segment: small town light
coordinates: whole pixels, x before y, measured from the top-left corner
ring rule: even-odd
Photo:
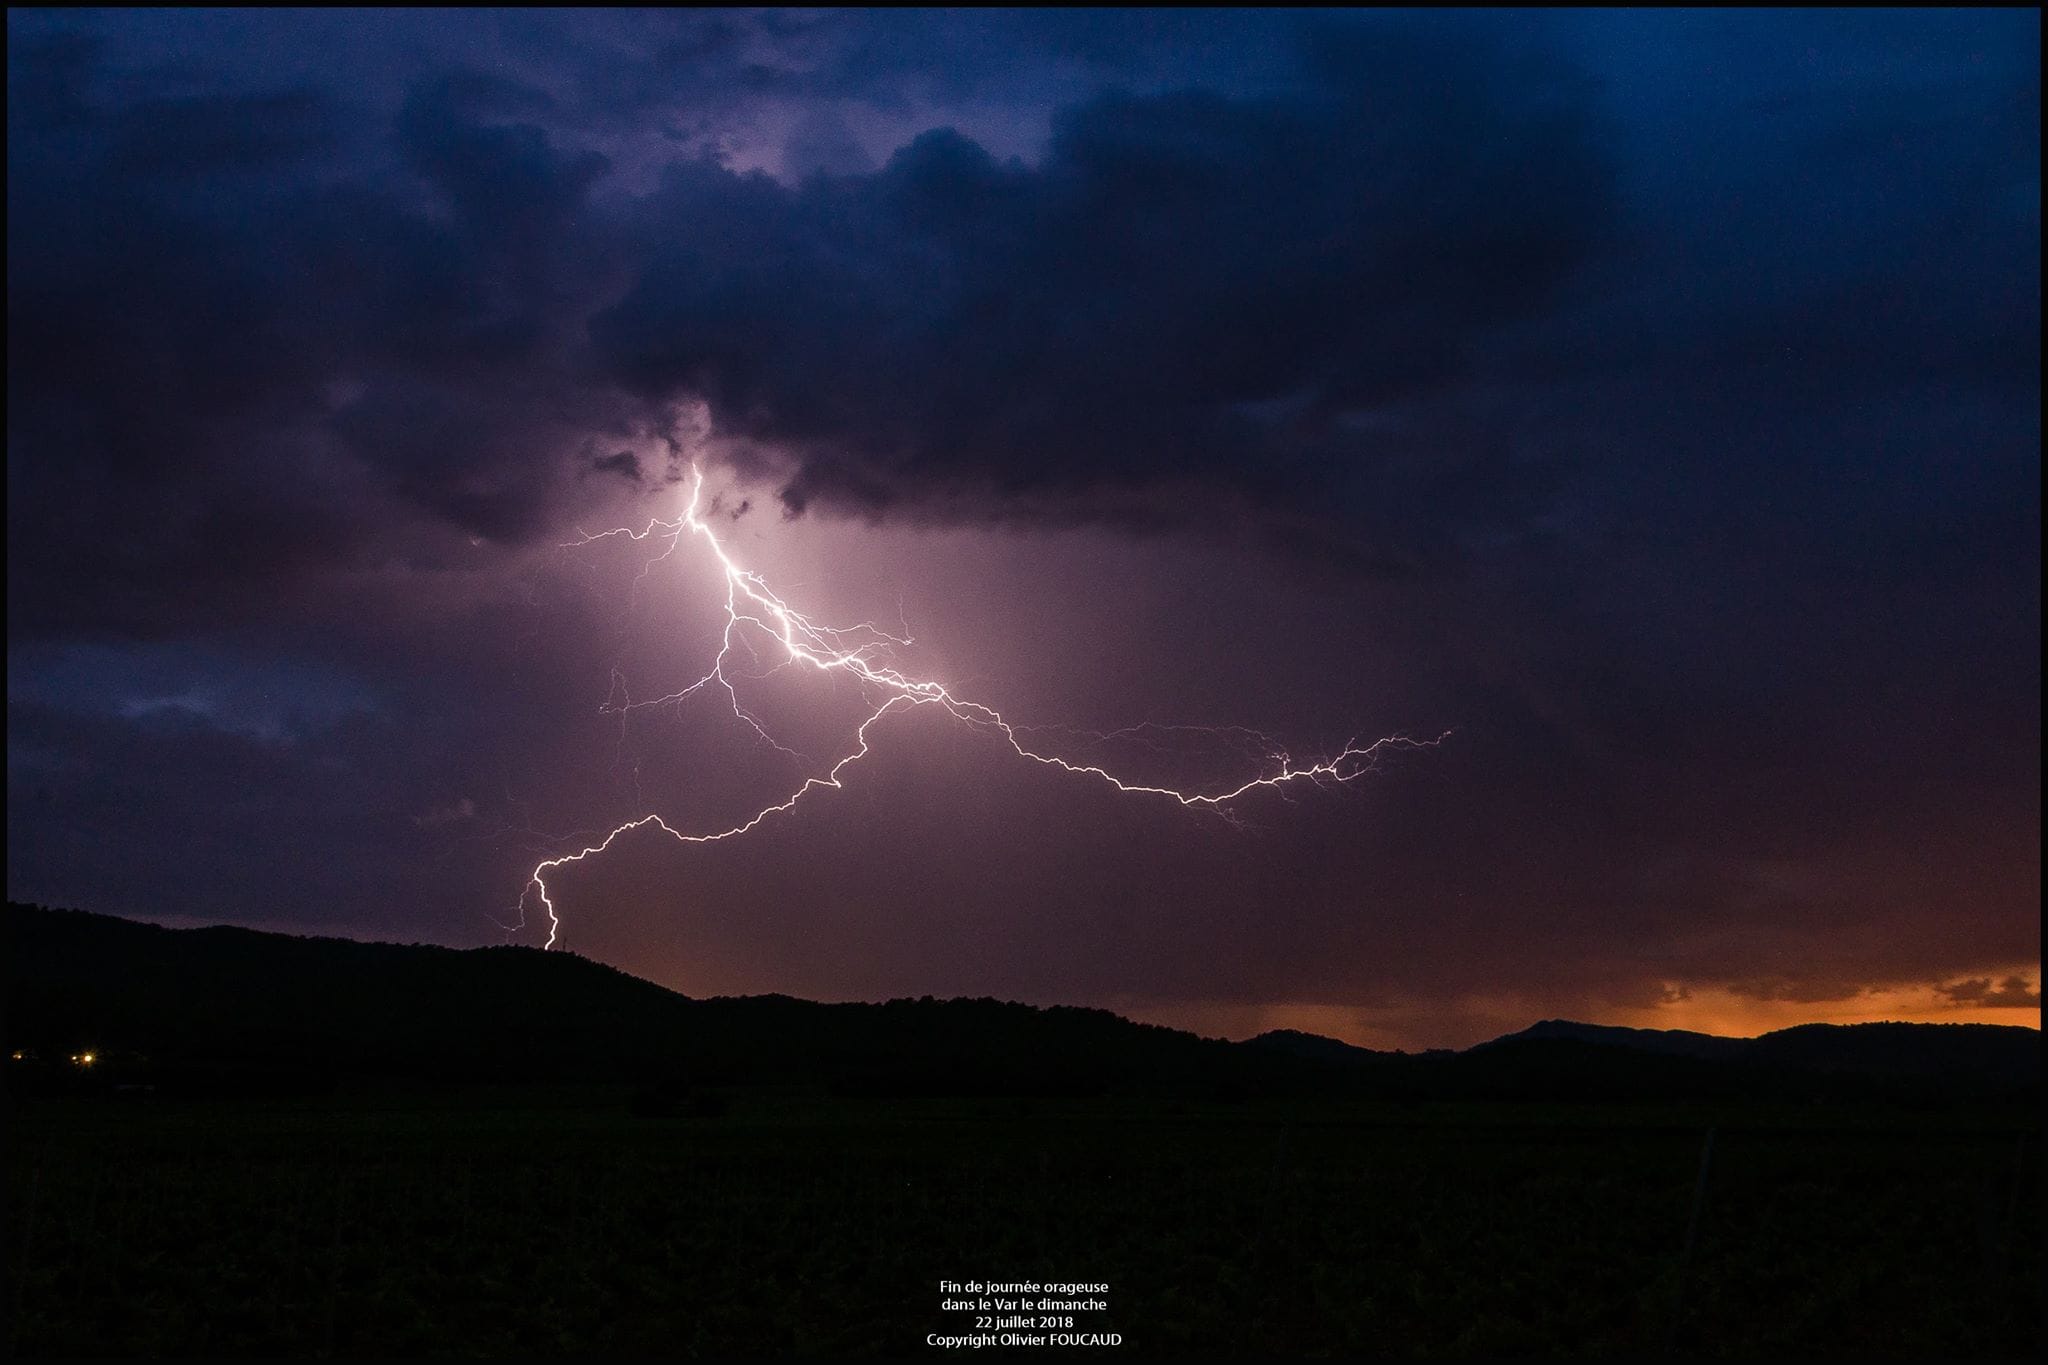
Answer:
[[[89,1066],[93,1064],[95,1060],[95,1053],[87,1051],[78,1055],[73,1059],[81,1065]]]

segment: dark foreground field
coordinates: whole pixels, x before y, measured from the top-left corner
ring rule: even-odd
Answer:
[[[98,1095],[17,1102],[11,1114],[6,1176],[10,1346],[22,1354],[926,1353],[925,1335],[971,1325],[938,1309],[940,1279],[1094,1280],[1110,1284],[1107,1322],[1133,1353],[1609,1354],[2013,1356],[2041,1345],[2039,1149],[2031,1112],[2008,1106],[1937,1110],[1053,1100],[842,1099],[800,1091],[744,1091],[666,1115],[636,1112],[625,1089],[417,1090],[257,1102]],[[1691,1256],[1687,1238],[1708,1128],[1717,1132]]]

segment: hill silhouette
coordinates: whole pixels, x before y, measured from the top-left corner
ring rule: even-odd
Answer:
[[[236,928],[171,929],[95,914],[12,904],[6,909],[5,1024],[14,1080],[80,1083],[69,1057],[90,1048],[102,1059],[94,1076],[199,1092],[313,1088],[347,1077],[417,1078],[451,1082],[628,1081],[685,1094],[693,1087],[805,1081],[863,1094],[1050,1095],[1163,1090],[1226,1098],[1286,1093],[1332,1097],[1525,1099],[1806,1098],[1971,1095],[2023,1097],[2038,1092],[2041,1036],[2034,1029],[1981,1025],[1807,1025],[1748,1039],[1548,1021],[1460,1053],[1388,1054],[1287,1030],[1235,1044],[1125,1019],[1104,1010],[959,999],[828,1005],[781,996],[693,999],[573,954],[514,947],[457,949],[284,935]]]
[[[1563,1020],[1545,1020],[1517,1033],[1493,1041],[1496,1045],[1520,1040],[1539,1041],[1565,1040],[1662,1054],[1712,1060],[1730,1060],[1742,1055],[1752,1040],[1726,1037],[1684,1030],[1662,1030],[1586,1024]]]
[[[159,1076],[266,1078],[277,1084],[365,1074],[470,1081],[667,1081],[735,1083],[805,1079],[872,1092],[1087,1093],[1135,1082],[1248,1081],[1259,1068],[1229,1044],[1123,1019],[1106,1011],[973,1000],[901,1000],[880,1004],[821,1004],[777,995],[696,1000],[572,954],[517,947],[456,949],[283,935],[236,928],[171,929],[100,915],[10,904],[6,913],[5,1024],[9,1048],[50,1060],[88,1049]]]
[[[2038,1076],[2040,1034],[2033,1029],[1979,1024],[1872,1023],[1852,1025],[1811,1024],[1794,1026],[1752,1038],[1730,1038],[1688,1031],[1626,1028],[1550,1020],[1482,1046],[1496,1047],[1524,1040],[1569,1041],[1656,1054],[1827,1073],[1886,1077],[1951,1078],[1996,1085]]]

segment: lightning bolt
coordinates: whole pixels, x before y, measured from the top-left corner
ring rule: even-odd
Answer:
[[[602,713],[621,715],[644,708],[678,704],[698,694],[724,695],[735,717],[767,744],[801,761],[802,756],[778,743],[742,701],[727,666],[738,649],[759,660],[749,630],[780,655],[774,669],[797,666],[853,676],[874,706],[854,731],[854,746],[820,775],[808,776],[788,795],[727,828],[705,832],[679,830],[653,812],[622,824],[581,850],[546,859],[534,866],[519,899],[520,929],[529,899],[537,900],[549,920],[548,949],[556,945],[562,925],[546,879],[554,870],[600,855],[627,833],[651,827],[684,844],[712,843],[744,835],[772,817],[790,810],[813,790],[841,787],[841,774],[870,752],[872,728],[890,713],[934,705],[962,723],[998,736],[1021,758],[1106,784],[1125,794],[1170,800],[1187,807],[1221,808],[1258,789],[1298,784],[1348,783],[1374,770],[1378,757],[1391,750],[1434,748],[1451,732],[1423,741],[1396,735],[1362,744],[1352,738],[1336,754],[1299,763],[1267,736],[1241,727],[1183,727],[1146,724],[1112,732],[1066,731],[1102,743],[1124,738],[1156,743],[1156,736],[1193,729],[1262,748],[1268,771],[1221,791],[1201,792],[1126,780],[1098,764],[1071,760],[1026,743],[1025,736],[1056,728],[1015,725],[991,706],[955,695],[939,682],[907,676],[890,664],[891,649],[913,643],[870,622],[842,628],[819,624],[790,605],[757,574],[735,562],[699,510],[705,481],[700,467],[692,466],[688,507],[674,520],[653,519],[641,531],[619,528],[582,536],[564,549],[616,538],[665,545],[642,566],[635,588],[657,564],[672,558],[688,537],[702,538],[723,576],[726,617],[719,650],[706,674],[658,698],[633,701],[616,673]]]

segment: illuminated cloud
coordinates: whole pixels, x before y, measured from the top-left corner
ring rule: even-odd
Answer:
[[[1507,1009],[1728,1022],[1884,1006],[1847,985],[1899,983],[1901,1008],[2024,1012],[2039,955],[2039,15],[2028,11],[1277,15],[1247,12],[605,13],[9,12],[9,891],[45,902],[477,941],[531,866],[660,803],[697,830],[775,795],[754,743],[681,719],[622,732],[601,706],[622,656],[632,678],[692,677],[717,624],[605,556],[558,551],[578,530],[675,518],[692,458],[716,478],[734,553],[824,620],[914,620],[925,673],[1031,720],[1106,732],[1147,719],[1258,726],[1305,754],[1392,731],[1459,736],[1414,771],[1230,831],[1023,771],[920,721],[789,831],[719,848],[644,850],[578,874],[578,944],[678,985],[846,996],[960,991],[1254,1017],[1266,1007],[1469,1021]]]

